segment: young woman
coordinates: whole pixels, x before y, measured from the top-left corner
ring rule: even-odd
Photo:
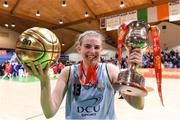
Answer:
[[[51,93],[51,87],[50,80],[47,74],[48,68],[43,71],[40,63],[38,68],[35,68],[32,62],[32,74],[39,78],[41,82],[41,103],[43,111],[46,117],[49,118],[55,115],[59,108],[64,98],[66,93],[66,119],[116,119],[114,107],[114,94],[115,92],[113,87],[113,83],[117,83],[118,81],[119,68],[111,63],[100,63],[100,58],[102,50],[103,50],[102,45],[103,37],[100,33],[93,31],[86,31],[80,35],[76,43],[76,48],[78,52],[82,55],[82,60],[79,64],[75,64],[70,66],[66,66],[61,72],[59,79],[57,82],[53,92]],[[139,64],[141,63],[141,59],[142,53],[141,55],[140,49],[134,49],[129,58],[129,62],[131,63],[133,62]]]

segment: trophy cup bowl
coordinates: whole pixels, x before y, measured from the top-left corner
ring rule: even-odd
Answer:
[[[130,63],[128,68],[127,70],[120,72],[118,76],[118,80],[120,84],[119,92],[120,92],[122,96],[126,99],[129,104],[138,109],[142,109],[144,105],[144,96],[148,95],[147,94],[147,90],[145,88],[145,78],[139,73],[138,73],[136,69],[137,69],[138,65],[134,63]],[[138,21],[134,21],[130,23],[129,23],[127,27],[128,27],[127,33],[124,39],[124,43],[123,43],[129,54],[132,50],[136,48],[140,48],[142,51],[147,48],[149,42],[148,41],[148,36],[149,26],[144,22]]]

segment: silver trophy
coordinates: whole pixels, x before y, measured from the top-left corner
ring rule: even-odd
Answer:
[[[137,109],[143,109],[144,105],[144,96],[148,95],[147,94],[147,90],[145,88],[145,78],[140,74],[136,71],[138,65],[134,63],[131,63],[126,71],[123,71],[119,73],[118,80],[120,82],[120,86],[119,90],[121,94],[130,105]],[[133,49],[138,48],[142,49],[142,50],[146,49],[149,43],[148,37],[148,33],[150,28],[150,26],[144,22],[140,21],[133,21],[127,25],[127,32],[124,38],[124,39],[123,43],[129,54],[130,54]]]

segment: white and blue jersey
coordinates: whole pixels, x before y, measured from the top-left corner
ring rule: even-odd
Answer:
[[[69,79],[67,91],[66,102],[66,119],[116,119],[116,117],[114,109],[114,95],[115,93],[113,87],[110,82],[109,77],[105,63],[100,63],[98,64],[97,75],[97,82],[96,86],[88,85],[82,85],[80,84],[78,74],[79,76],[79,64],[71,66]]]

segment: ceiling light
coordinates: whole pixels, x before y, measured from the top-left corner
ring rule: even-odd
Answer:
[[[15,27],[15,24],[13,23],[12,22],[11,27]]]
[[[88,12],[85,12],[85,15],[83,16],[88,17],[89,16]]]
[[[121,1],[120,4],[120,8],[123,8],[125,6],[123,1]]]
[[[67,5],[65,0],[63,0],[61,5],[62,7],[66,7]]]
[[[38,16],[40,16],[40,13],[38,9],[36,12],[36,16],[40,17]]]
[[[59,24],[63,24],[63,21],[61,20],[60,19]]]
[[[6,24],[5,23],[5,27],[8,27],[10,25]]]
[[[8,7],[9,6],[7,0],[4,0],[3,6],[6,7]]]
[[[62,46],[65,46],[64,42],[63,44],[62,42]]]

